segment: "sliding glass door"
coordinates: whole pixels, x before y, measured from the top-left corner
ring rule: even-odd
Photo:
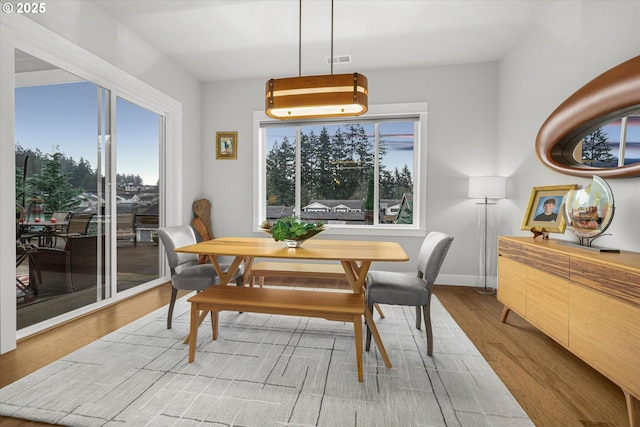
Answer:
[[[158,239],[156,231],[160,223],[160,150],[164,134],[164,117],[156,113],[120,97],[116,97],[116,175],[115,179],[116,195],[117,291],[120,292],[147,282],[158,277],[159,270]]]
[[[16,51],[15,127],[16,185],[16,301],[18,330],[114,297],[160,277],[159,249],[155,231],[161,222],[161,183],[160,156],[165,134],[165,117],[115,94],[111,90],[85,80],[20,51]]]

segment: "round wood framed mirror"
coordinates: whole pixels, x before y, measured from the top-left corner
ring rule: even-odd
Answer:
[[[579,177],[589,177],[596,175],[606,178],[615,178],[640,176],[640,159],[632,159],[627,165],[624,159],[616,166],[605,165],[601,167],[591,165],[584,161],[581,146],[586,137],[611,122],[621,118],[640,116],[640,55],[629,60],[607,71],[586,84],[563,102],[547,119],[540,128],[536,139],[535,148],[538,158],[548,167],[558,172]],[[639,145],[640,141],[630,142]],[[625,141],[620,144],[624,147]]]

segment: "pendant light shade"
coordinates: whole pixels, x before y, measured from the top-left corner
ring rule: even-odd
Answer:
[[[299,1],[299,77],[271,79],[266,82],[265,111],[268,116],[280,120],[327,117],[356,116],[366,113],[368,109],[368,82],[366,77],[358,73],[333,75],[333,0],[331,0],[331,75],[302,76],[301,51],[302,15],[302,0]]]
[[[278,119],[294,119],[322,117],[358,116],[367,112],[368,106],[368,81],[364,75],[357,73],[351,74],[338,74],[270,79],[266,85],[265,111],[268,116]]]

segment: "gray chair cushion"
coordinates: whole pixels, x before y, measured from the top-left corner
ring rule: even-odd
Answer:
[[[367,283],[366,296],[368,304],[382,303],[395,305],[418,306],[425,306],[429,301],[429,296],[430,292],[427,287],[427,282],[413,274],[383,271],[370,271],[367,276],[366,283]]]
[[[184,269],[174,274],[171,278],[173,287],[177,289],[190,290],[195,290],[200,291],[218,283],[218,277],[212,264],[203,264],[201,265],[195,265]]]
[[[165,249],[168,263],[172,271],[171,281],[174,288],[185,290],[195,290],[200,291],[219,283],[219,278],[212,264],[197,264],[198,258],[197,254],[188,253],[174,252],[176,248],[197,243],[196,237],[193,229],[189,226],[173,226],[158,229],[158,233]],[[235,280],[244,274],[244,266],[240,265],[229,281]],[[221,270],[225,271],[229,268],[230,264],[220,263]]]

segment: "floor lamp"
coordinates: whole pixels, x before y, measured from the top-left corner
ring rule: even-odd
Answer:
[[[478,229],[482,243],[481,258],[481,267],[484,285],[475,289],[476,291],[483,294],[491,294],[495,293],[495,288],[487,286],[487,276],[488,264],[490,260],[489,245],[489,205],[496,204],[495,200],[506,197],[506,178],[499,176],[480,176],[478,177],[470,177],[468,185],[468,198],[481,199],[478,203],[483,209],[483,217],[479,212],[478,219]]]

